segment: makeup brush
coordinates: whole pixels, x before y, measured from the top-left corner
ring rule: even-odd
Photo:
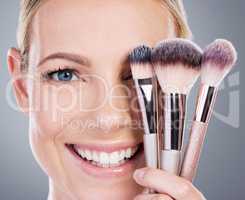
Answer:
[[[153,73],[153,68],[151,64],[151,48],[145,45],[141,45],[133,49],[129,56],[129,60],[131,67],[132,74],[134,81],[136,89],[139,104],[141,112],[144,129],[144,150],[146,162],[147,166],[150,167],[157,168],[158,163],[157,162],[157,137],[156,130],[157,132],[156,115],[156,89],[155,84],[156,80]]]
[[[161,169],[179,175],[181,163],[181,158],[184,129],[186,106],[186,101],[190,90],[193,86],[200,74],[200,70],[202,54],[202,50],[194,43],[188,40],[178,38],[176,39],[168,39],[161,42],[155,47],[152,53],[152,61],[156,75],[162,91],[159,96],[159,101],[158,118],[159,128],[158,133],[160,161]]]
[[[199,89],[199,94],[197,100],[196,109],[194,118],[191,129],[189,141],[187,147],[185,156],[181,172],[181,176],[191,181],[194,179],[197,169],[204,140],[206,135],[208,125],[212,112],[217,94],[218,88],[220,84],[225,77],[230,71],[234,65],[237,59],[237,54],[235,49],[232,44],[228,41],[223,39],[217,39],[212,43],[205,48],[203,54],[201,70],[201,85]]]

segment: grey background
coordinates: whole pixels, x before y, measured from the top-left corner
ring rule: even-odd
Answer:
[[[1,135],[0,146],[0,200],[44,200],[48,192],[48,184],[46,175],[42,172],[32,156],[29,146],[28,139],[28,118],[24,115],[11,109],[7,104],[5,96],[5,90],[9,77],[6,64],[6,55],[8,47],[17,45],[15,40],[19,4],[19,0],[13,0],[9,1],[1,1],[0,12],[0,50],[1,54],[0,79],[0,131]],[[240,117],[240,125],[237,129],[223,122],[216,117],[213,117],[210,125],[201,160],[201,164],[195,184],[204,194],[208,200],[216,200],[245,199],[245,171],[245,158],[244,154],[245,138],[243,123],[243,116]],[[245,62],[244,58],[245,46],[244,40],[245,32],[244,24],[245,16],[244,12],[245,4],[243,0],[207,0],[203,1],[199,0],[186,0],[185,4],[187,11],[190,24],[195,37],[195,41],[203,47],[215,39],[221,37],[229,39],[233,42],[237,49],[239,54],[239,61],[232,73],[237,73],[240,78],[240,84],[230,87],[226,80],[215,107],[216,111],[225,115],[229,112],[229,94],[233,91],[240,93],[240,110],[241,116],[244,105],[243,99],[244,97],[243,91],[244,87],[242,83],[244,74],[244,68]],[[194,98],[196,90],[194,90],[189,98],[189,108],[192,109],[195,105],[190,99]],[[189,119],[191,119],[191,113],[189,113]]]

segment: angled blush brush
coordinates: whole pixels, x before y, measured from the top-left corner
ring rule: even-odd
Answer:
[[[152,53],[152,61],[157,78],[160,85],[161,91],[159,95],[158,124],[159,122],[158,137],[159,143],[160,165],[161,169],[179,175],[181,163],[181,158],[185,119],[186,105],[187,96],[200,74],[200,70],[202,51],[197,45],[190,41],[185,39],[168,39],[159,43],[154,49]]]
[[[208,125],[212,112],[216,98],[219,85],[225,77],[230,71],[234,65],[237,59],[236,51],[232,44],[228,41],[223,39],[218,39],[206,47],[203,54],[201,70],[201,85],[199,89],[199,94],[197,100],[196,109],[194,118],[191,129],[190,136],[185,155],[180,175],[190,181],[194,180],[199,162],[200,157],[203,144],[206,134]]]
[[[158,163],[157,160],[157,135],[156,130],[157,132],[156,115],[156,90],[155,84],[156,80],[153,73],[153,68],[151,64],[151,48],[144,45],[142,45],[133,49],[129,56],[129,60],[134,81],[135,85],[142,118],[144,129],[144,148],[146,163],[148,167],[157,168]]]

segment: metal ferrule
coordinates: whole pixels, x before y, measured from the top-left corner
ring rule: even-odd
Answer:
[[[218,88],[207,85],[202,84],[199,90],[199,92],[198,99],[196,107],[196,112],[194,120],[197,121],[205,123],[207,123],[210,119],[214,104],[217,94],[217,89]]]
[[[159,123],[160,145],[160,149],[163,150],[175,150],[180,151],[182,148],[183,139],[184,127],[185,118],[186,106],[186,96],[185,94],[181,94],[175,93],[167,94],[161,93],[161,95],[159,95],[159,107],[158,111],[159,117],[158,119],[160,124]]]
[[[154,86],[155,82],[155,79],[153,78],[149,78],[145,79],[134,79],[138,98],[138,100],[142,115],[143,124],[145,132],[145,134],[156,134],[157,130],[156,115],[156,101],[155,103],[156,97],[156,91]]]

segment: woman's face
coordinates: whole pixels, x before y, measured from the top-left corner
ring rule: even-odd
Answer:
[[[58,199],[115,199],[120,200],[131,199],[142,190],[133,180],[132,175],[135,169],[145,166],[144,155],[141,148],[143,132],[140,123],[140,113],[138,108],[128,61],[128,53],[135,47],[143,43],[152,47],[160,40],[170,37],[174,37],[173,25],[169,19],[169,14],[160,1],[140,0],[117,0],[99,1],[91,0],[87,1],[73,0],[50,0],[41,6],[33,19],[30,47],[29,66],[30,70],[29,75],[34,76],[29,80],[28,87],[30,107],[30,138],[32,149],[37,160],[50,178],[53,191],[58,196],[62,194]]]

